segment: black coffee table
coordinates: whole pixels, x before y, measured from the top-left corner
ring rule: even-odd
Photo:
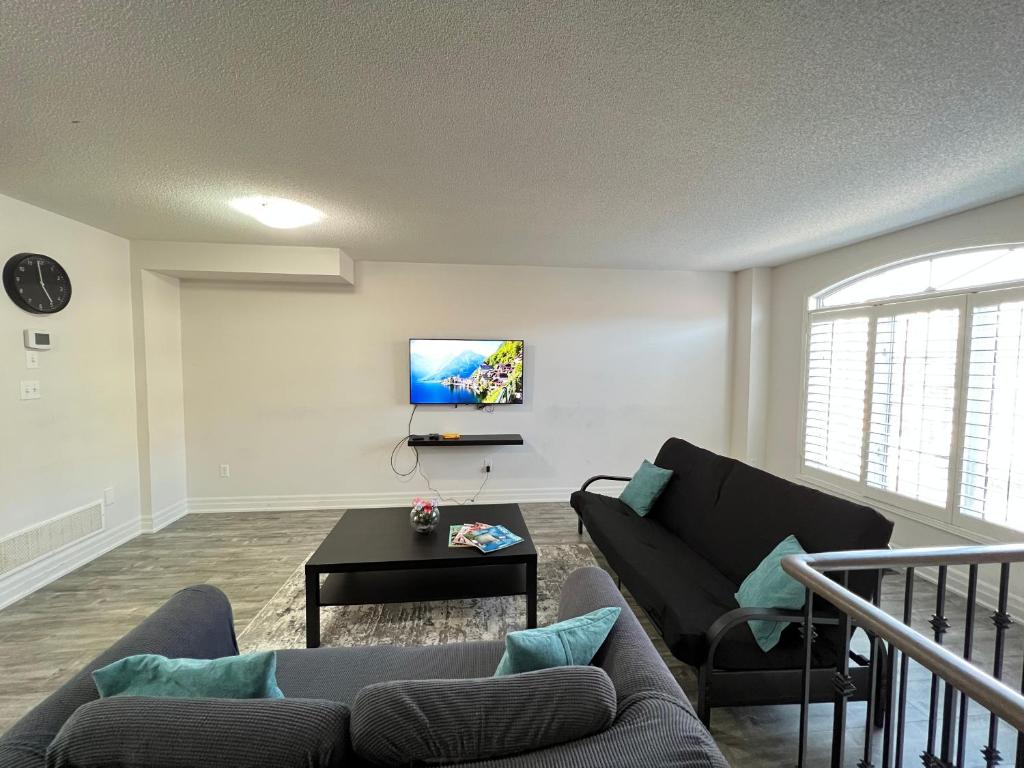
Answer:
[[[409,526],[409,508],[347,510],[305,565],[307,648],[320,646],[320,606],[426,601],[525,594],[527,598],[527,628],[537,627],[537,553],[518,506],[513,504],[442,507],[438,528],[429,535],[418,534]],[[475,521],[503,525],[525,541],[499,551],[484,554],[473,548],[449,548],[448,526]],[[329,574],[321,586],[321,574]]]

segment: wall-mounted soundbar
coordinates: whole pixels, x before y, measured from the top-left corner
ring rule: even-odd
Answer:
[[[406,444],[418,448],[423,447],[482,446],[524,445],[522,434],[465,434],[455,438],[433,437],[429,435],[410,435]]]

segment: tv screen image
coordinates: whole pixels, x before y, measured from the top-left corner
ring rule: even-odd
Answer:
[[[410,383],[410,403],[415,404],[465,404],[490,405],[523,403],[523,376],[524,342],[520,340],[411,339],[409,363]]]

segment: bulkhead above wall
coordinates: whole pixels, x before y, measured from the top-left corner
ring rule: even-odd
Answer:
[[[165,241],[132,241],[130,247],[133,267],[184,279],[197,280],[222,280],[264,282],[337,284],[351,286],[355,284],[355,266],[352,258],[339,248],[316,247],[178,242]]]

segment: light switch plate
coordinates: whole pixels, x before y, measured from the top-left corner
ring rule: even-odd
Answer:
[[[35,369],[39,368],[39,355],[38,351],[32,350],[26,350],[25,354],[26,356],[26,368],[31,369]]]
[[[26,380],[21,382],[21,399],[24,400],[38,399],[41,397],[40,382],[37,380]]]
[[[103,494],[104,505],[107,506],[113,505],[116,501],[115,490],[112,486],[104,489]]]

